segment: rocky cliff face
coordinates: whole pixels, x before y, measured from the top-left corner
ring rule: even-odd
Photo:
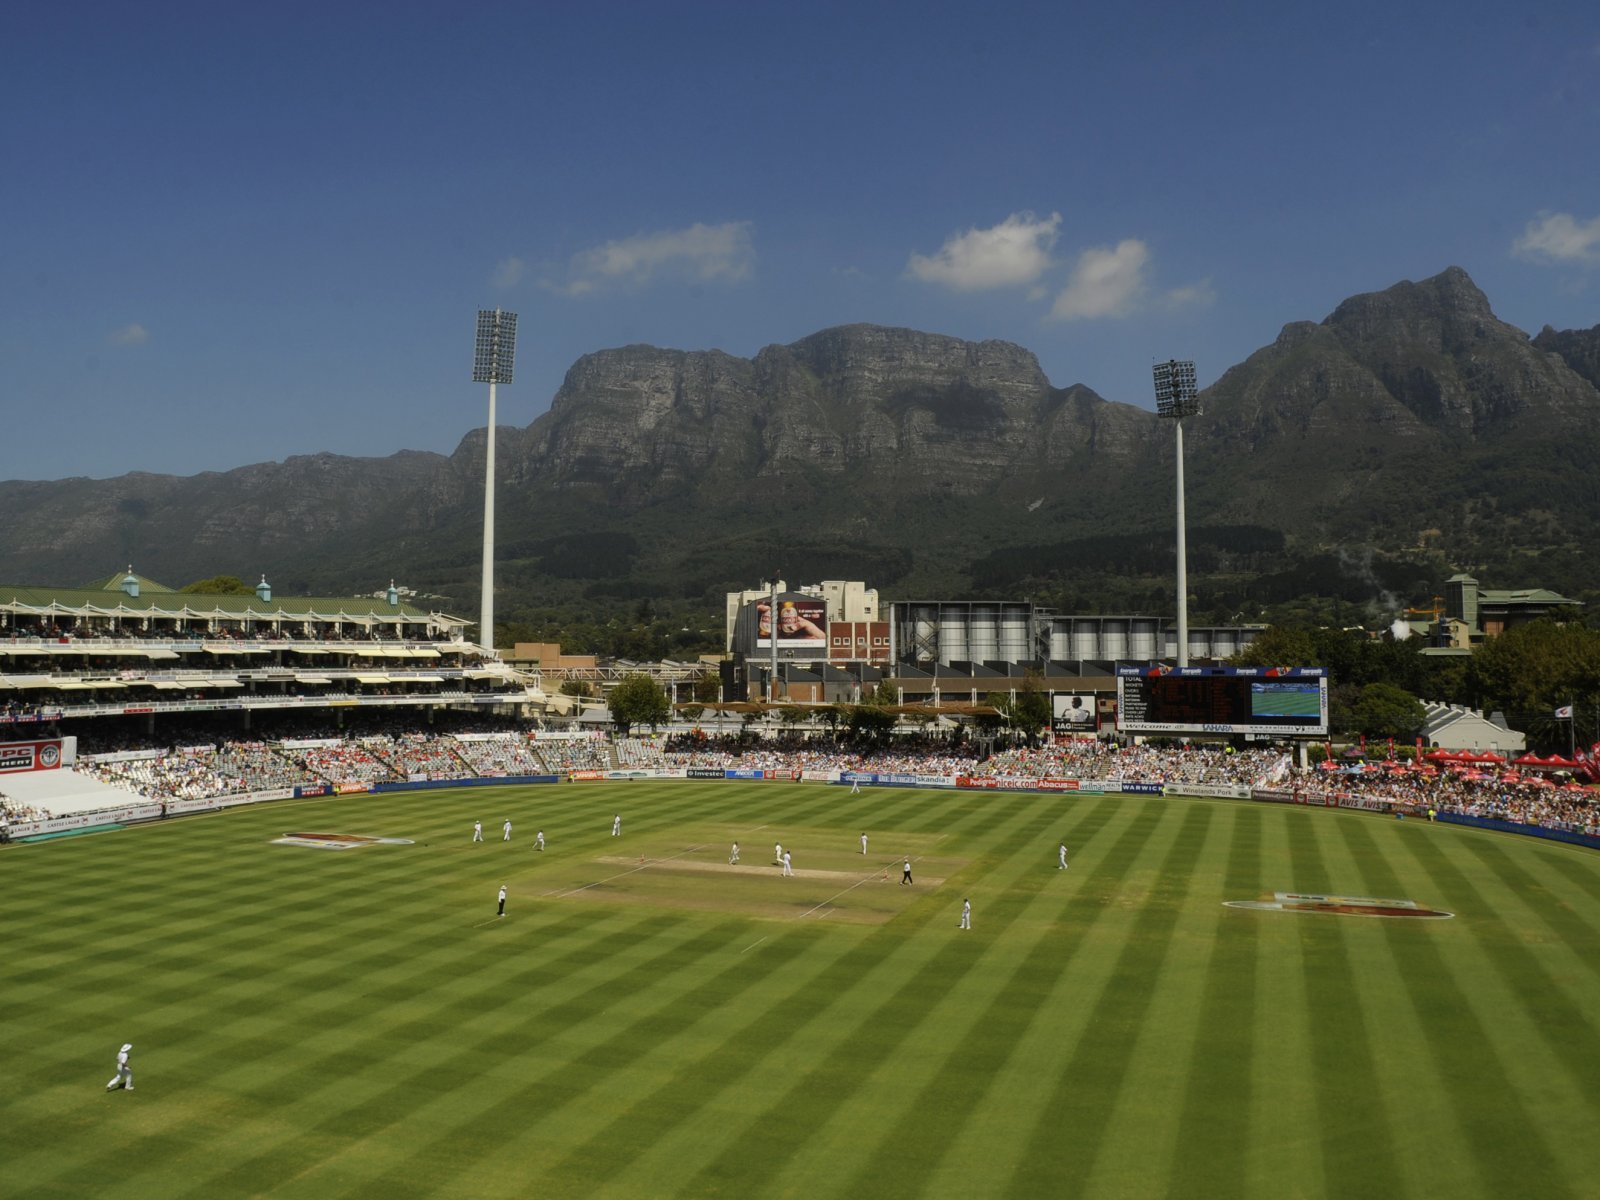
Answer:
[[[880,579],[890,572],[957,594],[965,564],[1003,545],[1021,549],[1015,561],[1053,562],[1049,546],[1169,523],[1172,430],[1146,410],[1106,401],[1084,386],[1053,387],[1029,351],[1007,342],[972,342],[909,330],[851,324],[764,349],[752,358],[631,346],[589,354],[573,365],[550,410],[527,428],[498,430],[501,536],[510,574],[536,587],[540,579],[631,578],[640,595],[663,585],[714,588],[769,568],[774,538],[785,546],[786,562]],[[1600,425],[1600,329],[1528,336],[1494,317],[1486,296],[1454,267],[1433,278],[1346,300],[1320,323],[1296,322],[1204,393],[1205,414],[1187,422],[1191,526],[1262,528],[1306,545],[1412,546],[1430,536],[1455,540],[1463,561],[1485,562],[1497,548],[1584,540],[1600,530],[1600,488],[1590,481]],[[0,577],[20,582],[80,582],[132,561],[145,573],[179,582],[220,573],[270,572],[281,591],[376,585],[391,576],[452,585],[457,603],[472,601],[485,431],[475,430],[451,456],[410,453],[377,460],[311,455],[219,474],[0,484]]]
[[[1600,389],[1600,324],[1591,329],[1559,332],[1547,325],[1533,341],[1533,346],[1542,351],[1556,354],[1569,368]]]

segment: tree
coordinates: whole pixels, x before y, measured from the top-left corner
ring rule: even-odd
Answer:
[[[1316,646],[1313,632],[1304,628],[1274,625],[1269,627],[1229,659],[1230,665],[1263,667],[1282,666],[1321,666],[1324,661]]]
[[[636,674],[625,677],[612,689],[606,701],[614,722],[626,733],[636,724],[647,724],[653,728],[665,722],[670,714],[670,703],[665,692],[657,682],[648,675]]]
[[[1036,669],[1031,668],[1026,671],[1014,697],[1007,695],[991,695],[992,704],[1008,722],[1014,732],[1026,737],[1031,742],[1036,741],[1040,731],[1050,724],[1052,716],[1050,699],[1043,687],[1042,677]]]
[[[887,707],[892,707],[899,704],[899,692],[888,676],[884,676],[878,683],[872,691],[863,698],[863,703]]]
[[[896,723],[896,716],[885,707],[874,704],[853,705],[849,711],[849,728],[853,736],[863,740],[881,742],[891,734]]]
[[[708,672],[695,679],[693,686],[693,697],[695,701],[704,704],[712,704],[721,699],[721,679],[719,674],[715,672]]]
[[[237,577],[229,575],[221,575],[191,583],[180,589],[180,593],[187,594],[218,595],[254,595],[254,589]]]
[[[560,694],[583,698],[592,695],[590,684],[586,681],[578,679],[566,679],[560,685]]]
[[[1349,731],[1376,738],[1412,738],[1420,731],[1426,720],[1426,711],[1414,695],[1391,683],[1375,682],[1364,686],[1348,711]]]
[[[1600,699],[1600,633],[1575,625],[1538,621],[1513,628],[1475,648],[1468,671],[1469,685],[1485,708],[1497,708],[1531,715],[1547,715],[1559,706],[1575,702],[1591,710]]]

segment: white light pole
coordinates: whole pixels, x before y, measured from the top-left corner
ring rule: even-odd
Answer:
[[[1174,420],[1176,435],[1176,468],[1177,658],[1179,668],[1188,666],[1187,572],[1186,567],[1186,526],[1182,418],[1201,414],[1202,410],[1198,400],[1194,362],[1173,360],[1153,366],[1158,418]]]
[[[486,469],[480,627],[480,645],[487,653],[494,651],[494,580],[493,569],[494,539],[496,384],[513,382],[517,314],[496,310],[478,310],[473,381],[489,384],[489,406],[486,445]]]

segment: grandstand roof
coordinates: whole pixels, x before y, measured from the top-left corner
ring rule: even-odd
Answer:
[[[171,618],[278,621],[337,621],[356,624],[427,623],[465,626],[472,622],[403,602],[394,605],[375,597],[277,597],[263,602],[256,594],[222,595],[173,592],[155,583],[141,589],[141,594],[133,597],[119,590],[124,574],[111,577],[116,586],[93,585],[81,588],[33,587],[0,584],[0,612],[22,615],[77,617]]]

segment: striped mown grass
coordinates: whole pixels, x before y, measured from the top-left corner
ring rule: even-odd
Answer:
[[[9,1035],[0,1098],[0,1195],[163,1197],[887,1196],[1586,1197],[1600,1191],[1588,1152],[1600,1096],[1600,856],[1553,843],[1359,814],[1221,801],[828,788],[808,784],[630,783],[463,790],[293,802],[6,850],[0,857],[6,925],[0,1003]],[[1298,915],[1223,907],[1279,890],[1406,898],[1458,914],[1446,922]],[[341,832],[415,840],[334,852],[271,844],[285,832]],[[134,1093],[103,1093],[121,1042],[133,1042]],[[793,851],[795,878],[770,865],[775,840]],[[973,931],[956,929],[963,896],[973,899]],[[900,886],[900,855],[912,856],[916,885]],[[493,915],[500,884],[510,888],[508,917]],[[1071,870],[1056,871],[1055,845],[1071,846]],[[725,866],[732,839],[742,842],[742,867]],[[475,817],[495,833],[471,845]]]

